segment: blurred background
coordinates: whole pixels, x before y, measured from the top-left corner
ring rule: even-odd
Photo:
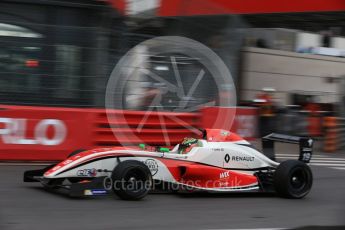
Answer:
[[[0,4],[0,102],[2,106],[0,128],[4,144],[18,144],[21,140],[35,139],[35,130],[40,119],[68,119],[65,114],[82,109],[89,112],[91,108],[101,109],[105,108],[105,89],[110,75],[118,61],[131,49],[143,41],[160,36],[181,36],[193,39],[212,49],[223,61],[230,71],[234,82],[237,101],[236,131],[248,138],[255,138],[273,132],[280,132],[324,138],[330,125],[341,124],[344,113],[345,39],[345,3],[340,0],[327,1],[327,5],[321,0],[305,0],[283,4],[270,0],[258,1],[250,0],[238,1],[214,0],[175,0],[78,0],[74,1],[54,0],[2,0]],[[191,88],[200,69],[200,61],[192,57],[174,54],[176,64],[168,56],[148,55],[144,59],[143,67],[175,84],[174,67],[178,67],[184,89]],[[203,80],[198,84],[196,93],[188,97],[169,93],[163,94],[159,106],[161,111],[182,112],[179,107],[184,99],[195,114],[206,102],[216,107],[220,92],[209,73],[205,73]],[[139,74],[127,84],[124,98],[116,109],[127,111],[133,110],[142,111],[152,110],[152,100],[166,85]],[[191,121],[191,125],[205,127],[199,115]],[[48,125],[46,129],[48,140],[55,137]],[[112,127],[104,121],[97,126],[101,128]],[[142,46],[137,52],[151,53]],[[70,130],[67,134],[73,137],[74,133]],[[104,145],[115,143],[106,140]],[[69,126],[67,120],[64,125],[71,130]],[[46,107],[55,112],[48,113]],[[194,120],[201,120],[201,125]],[[24,123],[17,119],[25,119]],[[151,124],[150,129],[156,128]]]
[[[0,195],[0,229],[50,229],[243,229],[345,229],[344,215],[345,127],[345,0],[0,0],[0,172],[1,178]],[[307,136],[313,139],[313,157],[309,164],[313,172],[314,182],[312,191],[306,198],[298,201],[278,198],[265,193],[203,194],[166,194],[158,192],[141,202],[123,202],[111,196],[98,199],[69,199],[46,192],[37,185],[22,185],[23,172],[30,169],[39,169],[65,159],[76,150],[120,146],[137,146],[144,143],[148,146],[172,147],[187,137],[200,137],[204,128],[227,129],[245,138],[258,150],[262,150],[262,137],[272,132],[297,136]],[[211,49],[220,59],[186,53],[189,47],[156,41],[168,36],[177,36],[194,40],[203,51]],[[298,158],[299,146],[278,142],[275,147],[277,162]],[[226,78],[225,72],[213,67],[215,63],[224,64],[231,74]],[[115,81],[109,98],[107,87],[115,75],[120,77]],[[129,51],[133,54],[123,65],[122,61]],[[110,110],[107,102],[111,98]]]

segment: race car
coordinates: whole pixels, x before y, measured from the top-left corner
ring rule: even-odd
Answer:
[[[308,194],[311,189],[313,180],[312,172],[307,163],[311,160],[313,140],[310,138],[284,135],[280,134],[270,134],[262,139],[263,152],[261,153],[248,142],[235,133],[226,130],[216,129],[208,129],[203,131],[203,137],[197,138],[186,138],[172,149],[148,146],[141,144],[137,147],[117,147],[75,151],[65,160],[57,164],[51,165],[43,169],[24,172],[24,182],[39,182],[49,190],[65,191],[71,196],[76,197],[83,196],[104,195],[113,192],[122,199],[131,200],[138,200],[143,198],[154,188],[164,189],[175,192],[195,192],[199,191],[228,193],[235,192],[265,192],[274,193],[287,198],[302,198]],[[274,153],[273,148],[276,141],[300,145],[299,159],[284,161],[280,163],[274,161]]]

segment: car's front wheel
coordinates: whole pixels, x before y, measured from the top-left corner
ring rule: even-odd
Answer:
[[[313,183],[313,178],[311,170],[309,166],[304,163],[300,161],[294,160],[288,160],[281,163],[276,170],[274,177],[274,181],[275,189],[278,194],[283,197],[290,198],[296,198],[294,199],[302,198],[307,195],[310,191]]]
[[[148,167],[144,163],[134,160],[128,160],[120,163],[116,166],[112,173],[113,189],[114,193],[118,195],[121,199],[130,200],[138,200],[144,198],[148,193],[152,186],[152,176],[150,171]]]

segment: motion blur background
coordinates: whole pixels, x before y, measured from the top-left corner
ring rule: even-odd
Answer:
[[[143,41],[160,36],[182,36],[196,40],[207,46],[220,56],[231,72],[236,87],[237,103],[239,109],[236,131],[248,138],[255,138],[274,131],[288,133],[313,136],[325,142],[331,151],[340,148],[341,135],[328,127],[341,126],[345,102],[344,82],[345,72],[345,2],[341,0],[307,0],[284,2],[269,0],[246,0],[240,1],[212,0],[103,0],[78,0],[74,1],[54,0],[2,0],[0,4],[0,104],[2,104],[0,128],[2,150],[28,148],[17,146],[29,141],[31,146],[39,145],[36,129],[41,119],[65,120],[64,129],[58,129],[54,122],[48,124],[64,133],[63,140],[80,134],[72,130],[83,126],[67,123],[80,115],[70,115],[76,112],[88,111],[92,108],[102,109],[105,105],[105,90],[109,76],[117,63],[125,53]],[[143,111],[152,110],[152,97],[166,85],[138,74],[136,81],[128,84],[123,102],[117,109],[124,111]],[[186,100],[193,107],[217,100],[219,90],[207,73],[193,96],[182,98],[172,94],[164,94],[160,106],[163,111],[179,112],[179,101]],[[146,56],[144,67],[169,81],[174,82],[174,67],[166,56]],[[190,57],[175,55],[183,86],[187,88],[191,87],[200,68],[198,61]],[[188,123],[194,126],[200,126],[196,120],[203,118],[198,115]],[[48,133],[46,139],[55,139],[48,126],[44,131]],[[117,144],[121,141],[104,140],[102,145]],[[104,121],[97,127],[102,128],[111,126]],[[71,147],[62,147],[66,154]],[[160,141],[147,140],[153,144]],[[171,129],[176,131],[176,127],[172,125]]]

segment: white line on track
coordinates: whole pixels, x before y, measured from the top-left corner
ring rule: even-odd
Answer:
[[[341,170],[345,170],[345,158],[335,157],[328,155],[320,155],[316,154],[318,155],[313,155],[309,165],[314,166],[323,166],[328,167],[334,169]],[[276,154],[276,158],[279,159],[298,159],[299,156],[294,154],[295,155],[289,154]]]
[[[312,158],[311,163],[344,163],[345,165],[345,160],[313,160]]]
[[[345,161],[345,158],[338,158],[322,157],[316,157],[312,156],[312,160],[332,160]],[[280,159],[298,159],[298,156],[294,157],[279,157],[279,156],[275,158]]]
[[[320,166],[344,166],[345,168],[345,163],[341,164],[337,164],[323,163],[309,163],[309,165]]]
[[[282,157],[276,156],[277,159],[298,159],[298,156],[292,157]]]
[[[210,230],[283,230],[287,228],[253,228],[249,229],[251,228],[242,229],[238,229],[234,228],[235,229],[207,229]]]
[[[322,156],[312,155],[312,159],[326,159],[324,158],[333,159],[338,159],[345,160],[345,157],[342,158],[342,157],[325,156]],[[300,156],[298,155],[290,156],[286,156],[276,155],[277,158],[297,158]]]
[[[322,160],[327,161],[328,160],[333,161],[331,160],[340,161],[345,161],[345,158],[332,158],[328,157],[320,158],[315,158],[311,157],[312,160],[320,160],[321,161]]]
[[[345,166],[344,168],[340,167],[330,167],[333,169],[341,170],[345,170]]]
[[[297,157],[300,155],[298,154],[274,154],[277,156],[286,156]],[[313,156],[322,157],[325,155],[313,154]]]

